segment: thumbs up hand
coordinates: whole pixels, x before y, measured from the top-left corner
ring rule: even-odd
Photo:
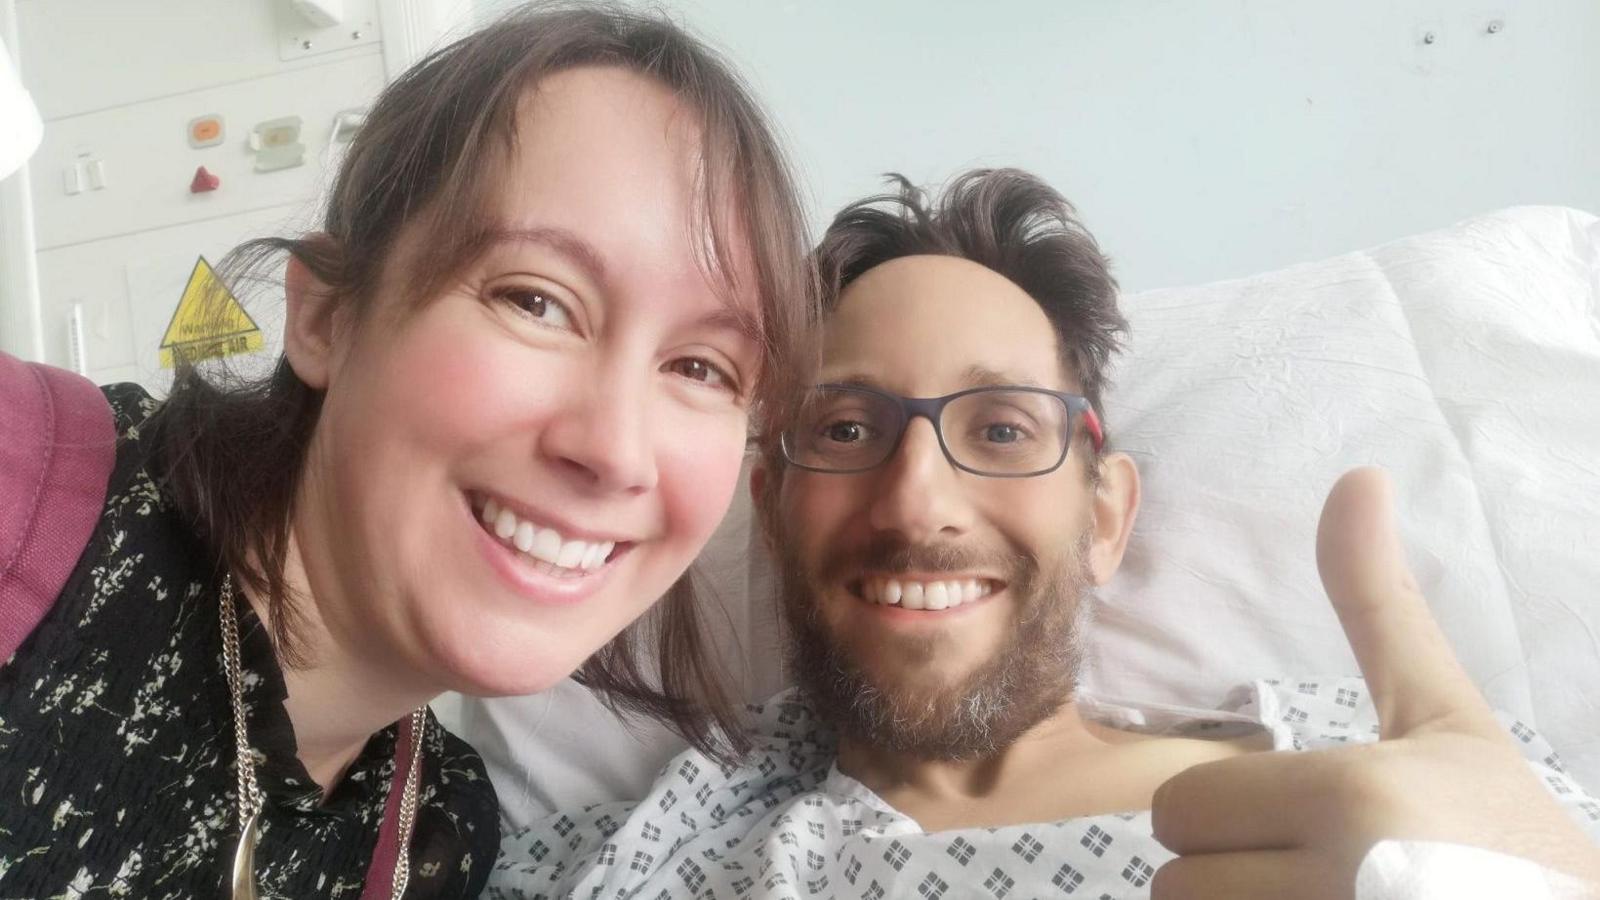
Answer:
[[[1520,857],[1600,884],[1600,851],[1555,802],[1524,761],[1453,654],[1403,559],[1388,479],[1379,469],[1346,472],[1328,495],[1317,533],[1317,561],[1322,580],[1365,678],[1380,720],[1380,742],[1313,752],[1252,754],[1192,767],[1165,782],[1153,797],[1152,822],[1155,838],[1179,856],[1160,869],[1152,882],[1152,900],[1175,898],[1352,898],[1357,870],[1371,846],[1384,839],[1441,841],[1474,846]]]

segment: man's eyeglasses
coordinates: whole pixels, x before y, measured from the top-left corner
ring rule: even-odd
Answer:
[[[823,384],[811,389],[793,426],[780,435],[784,459],[799,468],[826,473],[855,473],[875,468],[893,457],[911,420],[919,416],[930,420],[949,463],[962,470],[988,477],[1032,477],[1055,471],[1065,460],[1072,442],[1074,423],[1080,415],[1098,453],[1104,441],[1101,426],[1091,405],[1081,396],[1041,388],[1018,386],[978,387],[935,398],[909,398],[857,385]]]

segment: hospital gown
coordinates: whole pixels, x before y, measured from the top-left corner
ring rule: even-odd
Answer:
[[[1120,898],[1147,898],[1151,877],[1173,855],[1152,838],[1149,811],[1090,816],[1047,823],[927,832],[835,766],[835,738],[792,689],[753,709],[757,750],[737,766],[723,767],[691,748],[667,764],[644,801],[594,805],[580,812],[555,815],[505,836],[487,895],[494,900],[546,898],[845,898]],[[1085,715],[1124,729],[1172,735],[1222,738],[1266,731],[1275,750],[1315,749],[1377,739],[1377,719],[1360,678],[1259,681],[1235,691],[1221,711],[1130,705],[1080,698]],[[1501,717],[1530,765],[1567,812],[1600,841],[1600,806],[1569,777],[1549,745],[1527,725]]]

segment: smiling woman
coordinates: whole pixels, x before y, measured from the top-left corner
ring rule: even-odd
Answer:
[[[663,717],[711,752],[731,706],[702,650],[687,569],[723,514],[735,487],[753,413],[792,393],[814,293],[803,225],[785,162],[759,110],[725,65],[672,25],[604,6],[521,12],[433,55],[385,91],[344,161],[320,233],[248,243],[224,267],[236,283],[259,277],[279,253],[287,253],[285,355],[265,382],[219,384],[189,369],[163,403],[128,385],[106,388],[119,438],[104,512],[65,588],[0,672],[0,792],[29,802],[0,806],[0,895],[34,897],[100,890],[169,897],[236,895],[478,896],[498,840],[493,794],[473,751],[434,722],[424,704],[447,689],[482,695],[539,692],[575,671],[620,707]],[[662,671],[646,672],[632,624],[665,594],[654,628]]]

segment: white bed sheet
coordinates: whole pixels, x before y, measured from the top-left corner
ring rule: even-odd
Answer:
[[[1600,224],[1593,215],[1561,208],[1523,206],[1380,247],[1235,281],[1133,294],[1122,300],[1134,332],[1106,404],[1113,442],[1136,457],[1144,475],[1145,503],[1124,568],[1099,602],[1085,685],[1105,697],[1212,706],[1232,684],[1284,673],[1355,673],[1356,667],[1316,576],[1312,541],[1323,496],[1340,471],[1373,462],[1391,469],[1413,568],[1464,663],[1494,705],[1530,722],[1550,739],[1580,783],[1600,788]],[[520,824],[547,810],[643,794],[655,772],[682,744],[656,725],[621,726],[582,689],[569,683],[541,697],[443,703],[445,715],[486,755],[509,820]],[[708,553],[713,583],[727,610],[722,647],[751,700],[785,684],[771,600],[771,572],[742,497]]]
[[[1494,705],[1535,722],[1585,784],[1600,783],[1600,640],[1600,291],[1600,227],[1593,216],[1556,208],[1516,208],[1366,251],[1237,281],[1139,294],[1126,300],[1135,334],[1107,413],[1122,445],[1139,459],[1147,500],[1124,570],[1106,595],[1096,633],[1098,656],[1088,681],[1100,691],[1206,705],[1230,681],[1288,671],[1350,672],[1355,667],[1315,576],[1313,541],[1320,501],[1339,472],[1363,462],[1387,466],[1395,477],[1410,559],[1437,615],[1470,672]]]

